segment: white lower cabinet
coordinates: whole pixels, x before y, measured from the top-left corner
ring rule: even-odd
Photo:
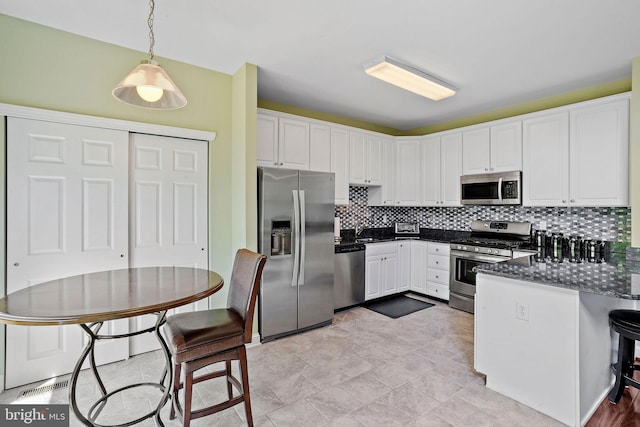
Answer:
[[[414,291],[444,300],[449,300],[449,244],[415,240],[409,241],[375,243],[366,245],[365,288],[365,299],[369,300],[393,294],[409,291]]]
[[[427,242],[427,271],[426,294],[444,300],[449,300],[449,254],[450,248],[448,243]]]
[[[427,260],[428,254],[427,249],[428,243],[424,241],[412,241],[411,244],[410,290],[424,294],[426,293],[427,281]]]
[[[411,274],[412,242],[408,241],[402,241],[397,244],[398,246],[398,283],[397,292],[404,292],[410,290],[411,280]]]
[[[398,292],[398,243],[394,242],[378,243],[366,245],[365,260],[365,300],[371,300],[383,296],[392,294]]]

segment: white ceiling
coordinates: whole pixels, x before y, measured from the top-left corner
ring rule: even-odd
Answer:
[[[369,122],[404,130],[441,122],[582,88],[631,77],[631,59],[640,56],[640,0],[329,0],[319,1],[297,0],[156,0],[155,25],[155,54],[232,75],[245,61],[259,66],[258,87],[259,98]],[[81,35],[146,52],[148,48],[148,2],[144,0],[0,0],[0,12]],[[365,74],[362,66],[381,55],[391,56],[421,68],[461,88],[454,97],[435,102],[392,86]]]

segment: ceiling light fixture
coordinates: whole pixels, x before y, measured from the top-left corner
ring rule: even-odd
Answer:
[[[150,0],[150,10],[148,18],[149,34],[150,43],[148,60],[142,60],[139,65],[124,78],[112,92],[113,96],[120,101],[136,106],[157,109],[175,109],[184,107],[187,103],[186,98],[163,69],[154,59],[153,49],[155,42],[153,26],[155,4],[154,0]]]
[[[424,71],[412,66],[403,63],[387,56],[385,56],[371,65],[365,67],[365,72],[370,75],[389,83],[433,100],[437,101],[454,95],[458,89],[452,85]]]

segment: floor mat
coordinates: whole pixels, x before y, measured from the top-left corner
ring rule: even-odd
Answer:
[[[434,304],[429,303],[405,296],[406,295],[397,295],[392,297],[363,304],[362,306],[366,308],[392,318],[397,318],[434,306]]]

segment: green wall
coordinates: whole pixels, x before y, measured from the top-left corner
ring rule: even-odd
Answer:
[[[255,199],[255,191],[247,180],[252,161],[254,166],[251,174],[255,177],[255,124],[257,84],[255,66],[245,65],[233,76],[162,58],[156,58],[187,97],[189,103],[183,109],[164,111],[141,109],[117,101],[111,94],[113,87],[147,55],[143,53],[72,34],[0,14],[0,55],[2,62],[0,69],[0,103],[10,104],[140,122],[216,132],[216,140],[209,144],[209,260],[211,269],[217,271],[228,281],[234,252],[239,246],[255,245],[255,223],[253,230],[243,230],[248,225],[244,217],[233,216],[236,200],[242,200],[247,211],[255,209],[248,200]],[[0,117],[1,152],[0,167],[0,180],[4,180],[5,173],[4,148],[5,141],[4,118]],[[214,306],[226,304],[226,286],[213,301]],[[243,176],[237,179],[234,164],[246,164]],[[0,348],[0,374],[4,373],[4,349]],[[0,277],[0,295],[6,290],[3,273]],[[0,181],[0,199],[4,205],[4,184]],[[4,223],[4,208],[0,208],[0,220]],[[3,330],[0,334],[0,347],[4,346]],[[232,120],[232,114],[241,115],[239,121]],[[0,262],[4,264],[5,256],[3,246]],[[248,242],[242,242],[242,236],[247,236]],[[0,227],[0,233],[4,234],[4,227]]]

